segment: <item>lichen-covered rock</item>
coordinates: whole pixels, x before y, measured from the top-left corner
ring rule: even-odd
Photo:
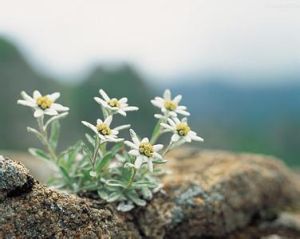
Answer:
[[[21,164],[6,158],[0,155],[0,179],[1,177],[0,186],[0,190],[12,190],[23,185],[27,182],[28,170]]]
[[[33,184],[33,178],[29,175],[29,171],[21,164],[4,157],[0,155],[0,198],[8,195],[9,196],[18,195],[16,194],[21,194],[30,190]]]
[[[51,190],[34,180],[30,189],[20,194],[7,194],[0,203],[0,238],[165,238],[263,238],[267,238],[274,235],[289,238],[300,238],[300,221],[294,219],[298,216],[283,213],[287,210],[297,211],[300,195],[300,188],[299,177],[286,168],[282,163],[271,157],[210,151],[193,151],[181,150],[169,156],[169,168],[171,173],[163,179],[165,184],[164,192],[158,193],[155,197],[146,207],[137,209],[129,213],[121,213],[115,210],[115,207],[97,200],[85,199]],[[5,191],[22,187],[28,183],[28,173],[24,168],[10,160],[4,161],[10,165],[2,168],[3,175],[7,175],[6,168],[27,174],[27,182],[24,177],[22,183],[10,187],[6,186]]]

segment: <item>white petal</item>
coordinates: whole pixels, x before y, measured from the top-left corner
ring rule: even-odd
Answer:
[[[33,98],[30,96],[24,91],[23,92],[22,90],[21,95],[26,101],[30,101],[35,102]]]
[[[182,97],[181,95],[177,95],[174,99],[173,101],[177,104],[181,101]]]
[[[180,138],[181,137],[177,134],[174,134],[171,138],[172,143],[173,142],[177,142]]]
[[[172,121],[174,121],[176,125],[175,126],[178,124],[182,123],[181,122],[177,117],[172,119],[174,120]]]
[[[190,113],[186,111],[182,110],[178,110],[177,108],[176,112],[183,115],[188,116],[190,116]]]
[[[148,168],[151,173],[153,173],[153,165],[152,160],[148,159]]]
[[[60,97],[60,93],[59,92],[56,92],[54,93],[47,96],[53,101],[55,101]]]
[[[143,157],[142,156],[138,156],[135,161],[135,166],[138,170],[140,168],[143,162]]]
[[[81,123],[92,130],[97,134],[98,134],[97,128],[93,125],[88,122],[84,121],[81,121]]]
[[[139,146],[129,141],[125,141],[124,143],[128,146],[134,149],[138,149],[139,147]]]
[[[183,111],[187,110],[187,107],[186,106],[177,106],[177,110],[185,110]]]
[[[98,103],[107,108],[108,106],[107,102],[102,99],[98,97],[94,97],[94,100]]]
[[[51,116],[54,115],[58,115],[58,112],[54,109],[51,107],[51,108],[44,110],[44,114],[51,115]]]
[[[160,114],[154,114],[154,117],[158,119],[164,118],[164,116]]]
[[[130,125],[128,124],[126,125],[119,126],[113,129],[119,131],[125,129],[130,128]]]
[[[97,124],[102,124],[104,122],[100,119],[97,119]]]
[[[133,156],[139,156],[140,155],[139,151],[134,149],[135,150],[130,150],[128,153]]]
[[[160,159],[162,159],[162,156],[159,154],[155,152],[153,154],[153,158]]]
[[[125,97],[124,97],[120,99],[119,102],[120,103],[122,104],[127,102],[129,100]]]
[[[185,116],[181,121],[185,123],[187,123],[187,118]]]
[[[189,143],[192,141],[191,137],[188,135],[184,137],[185,141]]]
[[[204,140],[204,139],[198,136],[197,135],[194,131],[190,131],[189,134],[190,138],[195,141],[199,141],[203,142]]]
[[[136,111],[140,108],[133,106],[129,106],[127,107],[126,107],[122,110],[129,111]]]
[[[164,128],[172,131],[175,129],[173,127],[167,124],[163,123],[159,124]]]
[[[169,89],[166,89],[163,95],[164,99],[171,100],[171,93]]]
[[[34,115],[35,118],[39,118],[39,117],[43,116],[44,112],[42,111],[44,110],[39,109],[35,110]]]
[[[177,117],[177,116],[176,112],[172,111],[170,111],[168,112],[171,117]]]
[[[155,100],[151,100],[151,103],[155,106],[159,108],[165,107],[163,106],[165,105],[161,102]]]
[[[120,109],[119,108],[118,113],[122,115],[122,116],[126,116],[127,115],[125,111]]]
[[[107,141],[114,142],[119,142],[125,140],[122,138],[115,138],[111,136],[108,136],[105,138],[109,140]]]
[[[158,144],[153,146],[154,151],[156,151],[156,152],[162,149],[163,147],[163,145],[162,144]]]
[[[172,127],[176,127],[176,119],[180,122],[177,118],[174,118],[173,120],[169,118],[168,117],[168,122]],[[175,122],[174,123],[174,121],[175,121]]]
[[[149,143],[149,139],[145,137],[145,138],[142,139],[141,143]]]
[[[132,139],[134,143],[134,144],[139,145],[140,143],[140,141],[137,136],[135,132],[131,129],[130,130],[130,134]]]
[[[104,123],[108,125],[109,127],[112,121],[113,117],[111,115],[107,117],[104,121]]]
[[[42,96],[40,92],[36,90],[33,92],[33,97],[35,100],[40,97]]]
[[[52,108],[57,111],[68,111],[69,109],[69,108],[62,105],[60,104],[54,103],[51,105],[51,109]]]
[[[34,102],[26,100],[18,100],[17,102],[18,104],[30,107],[34,107],[32,108],[36,107],[36,104]]]
[[[110,99],[104,90],[100,89],[99,92],[105,101],[109,101]]]
[[[117,136],[119,133],[119,131],[114,129],[112,131],[111,129],[111,134],[115,136]]]

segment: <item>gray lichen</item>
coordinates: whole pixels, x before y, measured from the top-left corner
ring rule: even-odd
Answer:
[[[207,197],[207,195],[203,189],[198,185],[191,185],[186,191],[179,193],[179,195],[175,200],[176,204],[180,205],[184,205],[193,206],[194,204],[194,198],[198,196],[205,198]]]
[[[26,184],[28,180],[28,170],[21,164],[4,157],[0,155],[0,191],[11,191]]]

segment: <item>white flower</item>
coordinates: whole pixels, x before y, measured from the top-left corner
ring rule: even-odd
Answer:
[[[21,95],[23,98],[23,100],[17,100],[18,104],[19,104],[33,108],[34,112],[34,117],[38,118],[44,115],[48,115],[52,116],[54,115],[58,115],[58,112],[62,112],[67,111],[70,109],[67,107],[65,107],[60,104],[55,103],[56,100],[60,97],[60,93],[56,92],[55,93],[43,96],[41,94],[39,91],[35,90],[33,93],[33,97],[29,96],[26,92],[22,91]]]
[[[147,163],[150,172],[153,172],[153,164],[152,160],[155,159],[162,159],[162,156],[158,153],[157,152],[161,150],[164,147],[161,144],[153,145],[150,143],[148,138],[144,138],[140,141],[137,136],[135,132],[131,129],[130,128],[131,139],[132,137],[132,142],[128,141],[124,141],[126,145],[132,148],[133,149],[129,151],[129,154],[136,157],[135,164],[135,168],[139,169],[143,163]]]
[[[126,111],[134,111],[138,110],[138,107],[132,106],[128,106],[127,101],[129,100],[125,97],[124,97],[120,99],[115,98],[111,98],[106,94],[104,90],[100,89],[99,92],[103,99],[102,99],[98,97],[94,97],[95,101],[100,104],[105,108],[110,110],[114,113],[118,113],[124,116],[126,116]]]
[[[122,138],[118,138],[119,131],[130,127],[130,125],[124,125],[117,127],[113,129],[110,128],[110,125],[112,121],[112,116],[108,116],[103,122],[101,119],[98,119],[96,125],[91,124],[85,121],[82,121],[82,125],[83,124],[92,130],[93,130],[96,135],[100,138],[101,142],[101,143],[106,142],[119,142],[123,140]]]
[[[192,131],[187,123],[187,119],[185,118],[181,119],[183,120],[181,121],[177,118],[170,119],[169,117],[168,122],[168,124],[164,123],[161,123],[161,126],[167,130],[173,132],[173,135],[171,139],[172,142],[177,142],[180,140],[182,140],[186,142],[191,142],[192,140],[197,141],[204,141],[202,137],[197,136],[196,132]]]
[[[188,107],[184,106],[180,106],[179,104],[182,98],[182,96],[181,95],[177,95],[174,99],[171,98],[171,94],[170,90],[166,89],[163,95],[163,99],[162,97],[155,97],[151,102],[153,105],[161,109],[161,110],[164,115],[159,114],[155,114],[155,117],[158,118],[162,118],[166,116],[176,117],[178,113],[189,117],[190,113],[186,111]]]

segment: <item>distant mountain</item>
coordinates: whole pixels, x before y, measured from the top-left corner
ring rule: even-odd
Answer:
[[[184,95],[183,102],[187,106],[192,114],[191,120],[193,125],[203,136],[206,140],[204,147],[229,149],[239,151],[245,151],[270,154],[276,155],[284,159],[291,164],[299,164],[300,146],[300,84],[281,85],[264,87],[240,87],[219,82],[201,83],[184,81],[184,83],[176,84],[170,88],[175,92]]]

